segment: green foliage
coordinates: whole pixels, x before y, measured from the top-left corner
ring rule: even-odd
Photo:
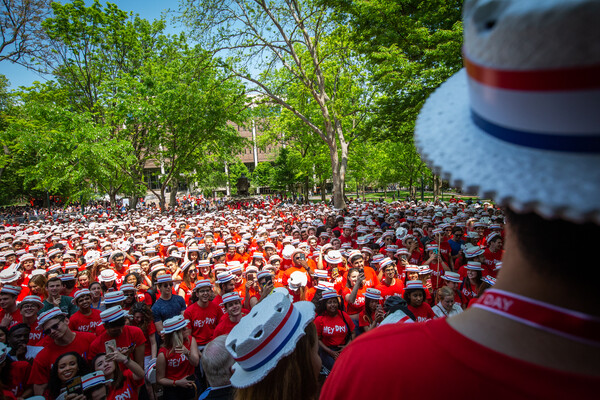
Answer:
[[[256,187],[268,187],[273,185],[274,173],[274,169],[273,165],[269,162],[259,162],[256,166],[254,170],[251,175],[251,183]]]

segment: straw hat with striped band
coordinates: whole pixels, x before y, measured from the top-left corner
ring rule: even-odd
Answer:
[[[383,297],[381,297],[381,291],[377,289],[371,288],[367,288],[364,294],[365,298],[376,300],[383,300]]]
[[[160,334],[168,334],[186,328],[190,321],[186,319],[181,315],[177,315],[168,319],[163,322],[163,328]]]
[[[233,367],[234,372],[231,378],[232,385],[237,388],[244,388],[252,385],[260,381],[271,371],[276,367],[279,360],[293,352],[299,339],[305,334],[304,329],[315,317],[314,306],[311,302],[303,301],[292,303],[288,296],[280,292],[273,292],[253,308],[250,314],[244,317],[233,329],[229,334],[226,341],[226,347],[235,360]]]
[[[4,285],[0,290],[0,294],[8,294],[16,297],[17,296],[19,295],[21,291],[21,287],[17,286],[9,285]]]
[[[110,323],[125,317],[127,313],[126,311],[122,309],[122,307],[117,305],[109,308],[101,312],[100,315],[101,319],[103,323]]]

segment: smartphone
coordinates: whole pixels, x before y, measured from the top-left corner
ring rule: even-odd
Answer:
[[[117,350],[116,340],[115,339],[112,339],[105,342],[105,352],[107,355]]]
[[[83,393],[81,378],[80,376],[77,376],[67,381],[65,385],[67,394],[78,394],[82,395]]]
[[[299,254],[298,257],[300,260],[306,260],[305,254]]]

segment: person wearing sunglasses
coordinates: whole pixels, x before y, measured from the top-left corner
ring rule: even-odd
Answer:
[[[165,274],[157,277],[156,282],[157,287],[160,292],[160,296],[152,307],[152,310],[157,331],[159,332],[163,330],[163,321],[164,321],[177,315],[182,315],[186,308],[186,304],[184,298],[178,295],[173,294],[173,280],[171,274]]]
[[[38,316],[38,323],[44,335],[50,338],[44,342],[44,348],[38,353],[33,362],[29,379],[28,384],[33,384],[34,395],[42,395],[47,387],[51,367],[59,355],[72,351],[77,353],[86,358],[89,349],[91,344],[96,338],[95,334],[87,332],[74,332],[69,328],[66,316],[57,306],[51,309],[43,312]]]

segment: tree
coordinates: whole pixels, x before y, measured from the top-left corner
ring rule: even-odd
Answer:
[[[30,67],[37,63],[37,58],[44,57],[47,55],[45,44],[45,33],[41,25],[42,21],[50,15],[50,0],[1,0],[3,8],[0,14],[0,33],[1,37],[0,48],[0,62],[8,60],[12,62]]]
[[[431,92],[463,66],[461,54],[462,44],[461,0],[433,0],[424,2],[419,0],[382,0],[376,1],[322,0],[324,4],[334,7],[340,20],[352,27],[352,39],[359,51],[368,57],[375,81],[380,89],[385,95],[378,99],[376,117],[372,121],[374,131],[379,133],[380,138],[394,138],[407,142],[412,141],[415,120],[422,105]]]
[[[272,186],[273,182],[273,174],[274,170],[272,164],[269,162],[259,162],[256,166],[254,170],[251,175],[251,180],[253,185],[259,188]]]
[[[374,92],[370,86],[360,56],[354,51],[345,27],[336,23],[335,16],[326,6],[318,4],[313,0],[281,0],[272,2],[243,0],[182,0],[182,18],[206,47],[215,51],[227,51],[230,56],[232,72],[250,84],[252,90],[260,94],[260,98],[276,104],[291,113],[328,146],[334,192],[334,205],[338,208],[345,208],[344,189],[350,143],[359,135],[367,117]],[[311,105],[305,113],[299,105],[309,101]],[[296,99],[304,101],[300,103],[293,102],[292,94],[295,90],[298,94]]]

